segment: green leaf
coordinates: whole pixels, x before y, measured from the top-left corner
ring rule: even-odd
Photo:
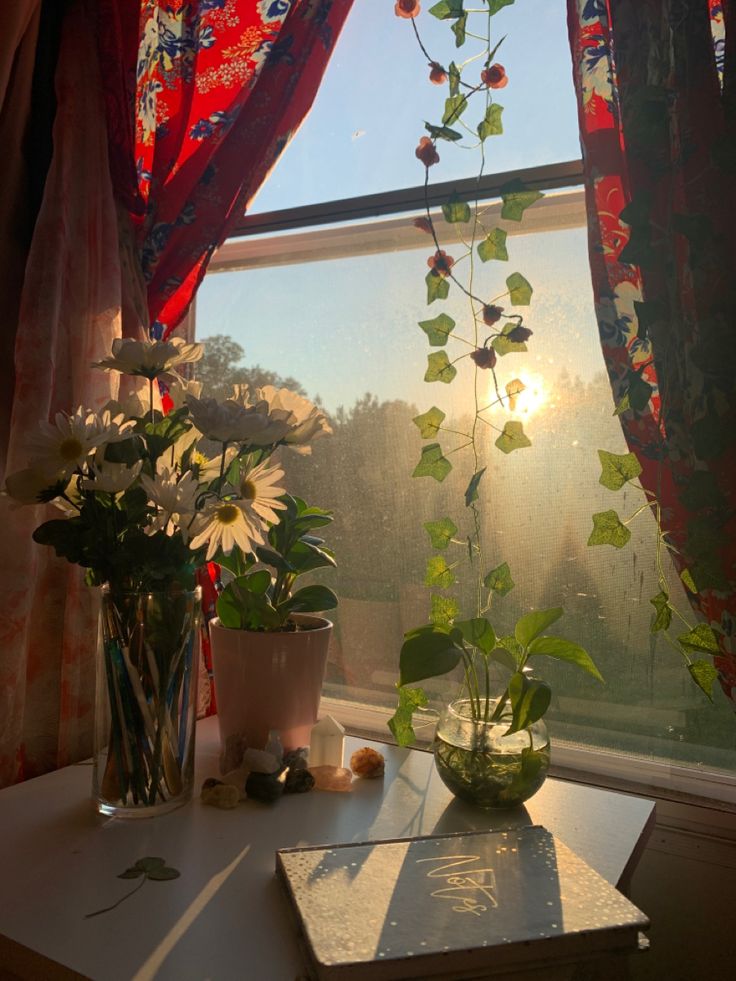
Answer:
[[[466,38],[467,18],[467,14],[465,13],[452,25],[451,29],[454,34],[456,39],[455,44],[457,48],[461,47],[465,42]]]
[[[446,299],[449,293],[449,282],[447,278],[437,274],[430,270],[425,277],[425,282],[427,286],[427,303],[428,305],[438,299]]]
[[[522,730],[542,717],[548,709],[551,699],[551,690],[547,684],[541,681],[528,679],[521,673],[517,672],[512,677],[509,683],[509,690],[512,706],[512,723],[506,733],[508,735]]]
[[[461,117],[467,107],[468,103],[466,96],[460,94],[451,96],[445,100],[445,107],[442,119],[442,124],[451,124]]]
[[[589,546],[609,544],[617,548],[623,548],[631,537],[631,532],[621,521],[616,511],[610,510],[605,512],[597,513],[592,516],[594,526],[587,543]]]
[[[580,646],[560,637],[542,636],[531,641],[528,649],[530,655],[540,655],[547,656],[574,664],[586,671],[602,683],[604,680],[594,662],[586,650]]]
[[[413,472],[412,477],[430,476],[441,483],[452,470],[452,464],[443,455],[439,444],[435,443],[422,448],[420,461]]]
[[[298,612],[322,612],[336,608],[338,604],[337,597],[333,591],[324,585],[315,584],[298,589],[285,601],[279,605],[279,611]]]
[[[439,550],[444,550],[457,532],[457,527],[449,518],[445,517],[437,521],[427,522],[423,525],[430,537],[432,547]]]
[[[522,647],[526,647],[549,626],[561,618],[565,612],[562,608],[552,608],[547,610],[533,611],[521,617],[516,624],[514,634],[516,640]]]
[[[483,141],[490,136],[503,134],[502,116],[503,112],[503,107],[497,103],[491,103],[487,108],[484,118],[478,125],[477,130],[480,140]]]
[[[506,285],[510,292],[510,302],[515,306],[530,305],[533,289],[524,276],[517,272],[507,278]]]
[[[629,481],[636,478],[642,471],[642,467],[634,453],[615,454],[599,449],[598,453],[602,468],[602,472],[598,483],[609,489],[615,491],[620,489]]]
[[[420,688],[400,687],[398,691],[398,705],[393,717],[388,721],[388,726],[399,746],[409,746],[415,739],[415,734],[412,723],[414,710],[427,707],[428,700],[424,691]]]
[[[672,609],[669,603],[669,597],[666,592],[660,591],[657,595],[650,599],[650,603],[654,606],[655,610],[650,628],[650,633],[654,633],[668,629],[671,623],[672,615]]]
[[[517,670],[518,665],[518,661],[510,651],[505,646],[498,646],[490,653],[490,658],[504,667],[513,673]]]
[[[500,334],[492,340],[492,346],[498,355],[502,357],[510,353],[522,353],[528,350],[526,342],[522,342],[510,340],[507,335],[518,325],[514,322],[508,322],[503,327]]]
[[[454,61],[450,63],[448,71],[450,96],[453,97],[458,94],[461,80],[461,74]]]
[[[483,580],[484,586],[501,596],[506,595],[513,588],[515,584],[511,576],[509,565],[504,562],[488,573]]]
[[[441,0],[429,9],[429,13],[441,20],[458,18],[463,15],[463,0]]]
[[[180,877],[180,872],[174,868],[165,866],[147,873],[147,879],[154,881],[168,881]]]
[[[499,645],[509,652],[517,664],[521,661],[524,652],[522,647],[513,635],[507,635],[499,639]]]
[[[425,382],[441,382],[448,384],[454,379],[457,373],[457,369],[451,364],[445,351],[439,351],[428,355],[428,364],[424,379]]]
[[[692,594],[697,595],[698,591],[697,587],[689,570],[685,568],[680,574],[681,580],[685,586]]]
[[[257,595],[261,595],[265,594],[271,585],[271,573],[267,570],[260,570],[245,576],[241,577],[238,581],[241,586],[250,592]]]
[[[490,654],[496,645],[496,638],[492,625],[485,617],[477,617],[468,620],[456,621],[455,625],[462,633],[463,639],[470,645],[480,650],[485,654]]]
[[[448,337],[456,325],[456,323],[448,314],[443,313],[430,320],[419,322],[419,326],[426,333],[430,346],[443,346],[447,343]]]
[[[469,221],[471,217],[471,210],[469,204],[465,201],[461,200],[457,194],[453,192],[448,201],[442,204],[442,210],[445,220],[449,223],[465,223]]]
[[[145,857],[136,861],[136,867],[139,868],[147,875],[166,867],[165,859],[157,857]]]
[[[628,390],[616,405],[613,415],[616,416],[621,415],[625,412],[630,410],[631,407]]]
[[[501,195],[503,202],[501,217],[506,220],[521,221],[525,210],[532,205],[544,195],[540,192],[535,190],[527,190],[523,182],[518,179],[514,179],[501,187]]]
[[[489,12],[491,16],[495,14],[504,7],[511,5],[516,1],[514,0],[486,0],[489,8]]]
[[[428,411],[413,418],[413,421],[419,429],[421,437],[424,439],[435,437],[446,415],[434,405]]]
[[[465,501],[466,507],[478,499],[478,487],[487,467],[483,467],[480,471],[476,472],[472,477],[465,492]]]
[[[406,635],[400,654],[400,686],[445,674],[454,669],[461,659],[461,648],[455,643],[447,632],[437,627],[432,626]]]
[[[629,405],[628,407],[637,411],[642,411],[646,409],[649,403],[653,390],[652,386],[647,383],[638,372],[630,371],[627,376],[628,388],[627,392]],[[617,414],[620,414],[617,407]]]
[[[687,665],[690,674],[694,681],[710,700],[713,701],[713,696],[712,692],[713,684],[718,677],[718,671],[711,662],[705,660],[699,659]]]
[[[659,323],[665,319],[666,313],[665,305],[661,299],[654,299],[649,301],[634,301],[634,308],[637,319],[638,326],[637,335],[638,339],[647,341],[649,339],[651,327]]]
[[[451,626],[460,611],[459,603],[452,597],[447,597],[433,593],[431,596],[431,609],[429,618],[432,623],[439,626]]]
[[[500,228],[494,228],[487,236],[477,247],[477,251],[481,261],[485,262],[491,260],[508,261],[508,255],[506,244],[507,235],[506,231]]]
[[[143,869],[137,866],[135,866],[127,869],[116,877],[123,879],[133,879],[138,878],[146,874]]]
[[[719,649],[718,642],[715,634],[711,626],[706,623],[701,623],[692,630],[677,637],[677,639],[684,650],[690,653],[700,653],[719,654]]]
[[[455,567],[448,566],[446,559],[442,556],[435,555],[430,557],[427,561],[427,568],[424,581],[425,585],[437,587],[443,589],[448,589],[456,582],[455,573],[451,570]]]
[[[425,128],[433,139],[442,139],[451,142],[456,142],[462,139],[462,134],[456,130],[446,126],[438,126],[425,121]]]
[[[523,431],[523,424],[519,421],[512,420],[505,423],[503,431],[494,444],[503,452],[507,454],[519,449],[531,446],[531,442]]]

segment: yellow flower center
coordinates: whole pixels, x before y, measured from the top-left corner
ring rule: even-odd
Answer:
[[[77,459],[84,452],[84,448],[81,442],[76,437],[70,437],[62,441],[59,447],[59,452],[62,459],[66,461],[72,461]]]
[[[239,510],[235,505],[229,504],[224,504],[217,508],[217,519],[220,524],[227,525],[234,523],[238,519]]]
[[[254,482],[250,479],[246,479],[241,482],[240,488],[241,496],[246,500],[255,500],[257,496],[257,488]]]

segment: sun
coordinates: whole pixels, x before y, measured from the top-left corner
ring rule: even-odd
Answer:
[[[517,417],[529,419],[539,414],[550,404],[550,394],[546,382],[541,374],[522,370],[516,377],[505,386],[506,392],[509,397],[505,402],[505,406]]]

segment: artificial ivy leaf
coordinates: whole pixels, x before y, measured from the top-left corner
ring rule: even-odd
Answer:
[[[452,465],[443,455],[439,444],[435,443],[427,446],[423,447],[420,460],[412,474],[412,477],[430,476],[441,483],[452,470]]]
[[[429,13],[441,20],[458,18],[463,15],[463,0],[441,0],[429,9]]]
[[[452,25],[451,29],[454,34],[456,39],[455,44],[457,48],[461,47],[465,42],[466,38],[467,18],[467,14],[463,12],[463,15]]]
[[[525,185],[518,179],[514,179],[501,187],[501,195],[503,202],[501,217],[506,220],[521,221],[525,210],[532,205],[544,195],[539,191],[526,189]]]
[[[701,623],[692,630],[684,634],[680,635],[677,639],[683,649],[690,653],[701,653],[718,654],[719,650],[717,638],[711,626],[706,623]]]
[[[584,648],[565,639],[558,637],[543,636],[535,638],[529,645],[529,654],[547,656],[572,663],[583,669],[602,683],[604,680],[593,660]]]
[[[447,202],[443,203],[442,208],[443,216],[448,223],[464,223],[469,221],[471,217],[471,209],[467,202],[461,200],[457,194],[453,193],[450,197]]]
[[[593,515],[594,528],[587,542],[589,546],[605,544],[609,544],[621,549],[630,540],[631,532],[621,521],[616,511],[610,510],[605,512],[598,513]]]
[[[514,341],[508,338],[508,334],[518,325],[514,322],[508,322],[503,327],[500,334],[492,340],[492,346],[498,355],[502,357],[510,353],[522,353],[528,350],[525,342],[521,341]]]
[[[413,418],[413,421],[418,428],[423,439],[431,438],[436,436],[442,423],[445,418],[445,414],[434,406],[428,411]]]
[[[510,292],[510,301],[514,306],[530,304],[533,289],[524,276],[517,272],[507,278],[506,285]]]
[[[444,556],[434,555],[427,560],[427,568],[424,581],[425,585],[430,586],[434,586],[443,589],[447,589],[454,585],[456,578],[453,571],[454,565],[449,567]]]
[[[687,666],[692,678],[699,687],[712,702],[713,700],[712,690],[714,681],[718,678],[718,671],[711,662],[700,659],[691,663]]]
[[[461,133],[447,126],[438,126],[425,121],[425,128],[433,139],[442,139],[451,142],[458,142],[462,137]]]
[[[681,580],[685,586],[692,594],[697,595],[698,591],[697,587],[689,570],[685,568],[680,574]]]
[[[621,415],[625,412],[630,410],[631,407],[628,390],[616,405],[613,415],[616,416]]]
[[[460,611],[459,603],[452,597],[445,597],[441,595],[433,594],[431,597],[431,608],[429,620],[434,624],[441,626],[448,626],[452,624]]]
[[[615,454],[599,449],[598,453],[602,468],[602,472],[599,479],[599,483],[609,489],[615,491],[620,489],[629,481],[637,477],[642,471],[642,467],[634,453],[620,454]]]
[[[489,13],[491,16],[495,14],[504,7],[513,4],[516,0],[486,0],[489,8]]]
[[[461,649],[446,630],[432,626],[406,635],[400,654],[400,682],[401,686],[448,673],[456,667],[461,657]]]
[[[446,99],[444,111],[442,118],[442,124],[451,124],[460,118],[467,107],[468,103],[467,97],[461,94],[453,95]]]
[[[437,521],[428,522],[424,523],[424,527],[429,535],[432,547],[441,550],[446,549],[448,545],[458,530],[455,524],[447,516]]]
[[[460,85],[461,75],[454,61],[450,63],[448,71],[450,96],[455,96],[458,94]]]
[[[521,617],[516,624],[514,634],[516,640],[522,647],[526,647],[549,626],[561,618],[565,612],[562,608],[552,608],[545,610],[533,611]]]
[[[661,299],[655,299],[648,301],[634,301],[634,308],[637,319],[638,326],[637,335],[638,339],[645,341],[649,339],[649,332],[651,327],[664,319],[665,315],[665,306]]]
[[[519,421],[512,420],[505,423],[503,431],[500,436],[496,439],[495,444],[501,451],[507,454],[519,449],[531,446],[531,442],[523,431],[523,424]]]
[[[487,574],[483,580],[484,586],[501,596],[505,596],[513,588],[515,584],[511,576],[509,565],[505,561]]]
[[[427,303],[428,305],[438,299],[446,299],[449,293],[449,282],[447,278],[437,274],[430,270],[424,279],[427,286]]]
[[[508,406],[510,411],[514,411],[516,407],[516,403],[518,396],[526,390],[526,387],[520,379],[514,379],[505,385],[505,389],[508,400]]]
[[[506,244],[507,235],[506,231],[500,228],[494,228],[487,236],[477,247],[477,251],[481,261],[485,262],[491,260],[508,261],[508,255]]]
[[[465,501],[466,507],[478,499],[478,486],[485,472],[486,467],[483,467],[480,471],[476,472],[472,477],[465,492]]]
[[[447,342],[448,337],[456,325],[456,321],[444,313],[430,320],[419,322],[419,325],[426,335],[431,346],[444,346]]]
[[[653,389],[637,372],[632,371],[627,374],[628,388],[627,394],[628,396],[629,407],[637,411],[643,411],[648,405]]]
[[[415,740],[415,734],[412,723],[414,711],[427,706],[428,702],[427,696],[421,688],[399,687],[398,692],[399,702],[393,717],[388,721],[388,726],[399,746],[408,746]]]
[[[502,119],[503,107],[497,103],[491,103],[487,108],[484,118],[478,125],[477,130],[480,140],[484,141],[487,137],[495,135],[501,135],[503,131]]]
[[[650,628],[650,633],[655,633],[659,631],[668,629],[671,623],[672,615],[672,610],[669,603],[669,597],[666,592],[660,591],[657,595],[650,599],[650,603],[654,606],[655,610]]]
[[[445,351],[439,351],[428,355],[428,364],[424,379],[427,383],[436,382],[441,382],[447,384],[451,383],[457,373],[457,369],[450,362]]]
[[[485,617],[477,617],[468,620],[456,621],[455,625],[461,632],[464,640],[470,645],[480,650],[487,655],[496,647],[496,638],[492,625]]]

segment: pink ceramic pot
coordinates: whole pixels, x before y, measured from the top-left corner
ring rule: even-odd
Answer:
[[[264,749],[270,730],[278,732],[285,751],[309,745],[310,729],[318,719],[321,692],[326,666],[332,623],[322,617],[296,613],[292,618],[306,629],[290,632],[256,632],[224,628],[216,618],[209,625],[222,755],[220,762],[222,772],[239,767],[245,748]]]

